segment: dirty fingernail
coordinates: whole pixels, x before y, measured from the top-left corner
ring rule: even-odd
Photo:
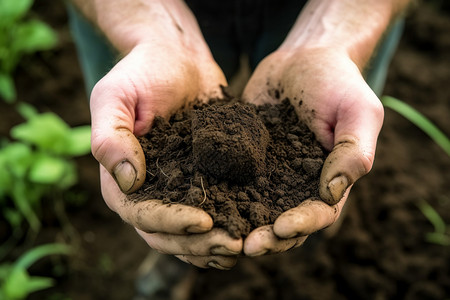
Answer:
[[[328,185],[329,190],[335,202],[330,204],[334,205],[334,204],[338,203],[343,196],[349,184],[347,177],[343,175],[336,177],[331,180]]]
[[[203,233],[209,230],[211,228],[207,228],[196,225],[193,225],[186,228],[186,232],[189,233]]]
[[[175,255],[175,257],[176,257],[183,262],[189,264],[193,264],[183,255]]]
[[[262,250],[262,251],[254,253],[250,253],[246,255],[250,257],[255,257],[264,255],[268,253],[268,250]]]
[[[211,254],[216,255],[221,255],[228,256],[233,255],[237,255],[241,252],[238,252],[230,250],[223,246],[217,246],[210,249]]]
[[[137,176],[136,171],[134,167],[129,161],[125,160],[124,160],[120,162],[114,167],[113,172],[114,177],[122,192],[125,193],[129,192],[134,185]]]
[[[214,268],[221,270],[229,270],[232,268],[227,268],[220,265],[216,262],[214,261],[210,261],[212,262],[208,262],[208,266]]]

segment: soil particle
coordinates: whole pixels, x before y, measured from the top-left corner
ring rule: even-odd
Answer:
[[[168,121],[157,117],[151,132],[140,139],[146,158],[148,176],[142,188],[129,197],[136,202],[145,199],[162,199],[168,203],[180,203],[193,206],[199,206],[212,216],[215,226],[227,230],[231,236],[237,238],[248,235],[251,230],[264,225],[272,224],[281,213],[298,205],[307,198],[319,199],[318,190],[319,176],[326,154],[306,125],[299,121],[292,106],[287,99],[276,105],[255,106],[241,103],[235,99],[227,99],[208,104],[198,105],[178,112]]]
[[[310,176],[315,177],[319,176],[321,170],[323,165],[323,160],[321,159],[317,159],[305,158],[302,162],[302,167],[303,169],[306,174],[310,174]]]

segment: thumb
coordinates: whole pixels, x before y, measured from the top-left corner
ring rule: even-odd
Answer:
[[[100,81],[94,88],[91,97],[92,136],[91,140],[93,156],[106,168],[115,180],[122,192],[127,194],[135,191],[144,183],[146,171],[145,160],[144,154],[139,142],[133,133],[134,129],[135,117],[134,109],[135,105],[134,101],[134,97],[118,97],[117,95],[124,95],[124,91],[119,91],[110,85],[105,84],[105,81]]]
[[[350,100],[344,102],[338,113],[334,134],[334,146],[331,152],[326,159],[321,173],[319,189],[320,196],[324,201],[330,205],[334,205],[340,201],[348,188],[356,182],[361,177],[368,173],[371,169],[373,164],[377,139],[383,120],[383,108],[380,102],[373,92],[370,90],[365,93],[364,98],[356,97],[354,101]],[[368,101],[360,101],[364,99]]]

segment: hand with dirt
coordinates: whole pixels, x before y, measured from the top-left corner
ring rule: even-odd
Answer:
[[[285,41],[279,49],[264,59],[256,69],[244,91],[243,99],[256,104],[273,103],[289,97],[299,117],[306,122],[320,143],[331,152],[325,161],[320,180],[320,196],[324,201],[307,200],[295,208],[288,210],[278,217],[273,226],[260,227],[251,232],[244,242],[245,255],[254,256],[285,251],[302,244],[308,235],[331,225],[337,220],[347,199],[351,186],[371,169],[373,163],[377,138],[383,122],[383,108],[378,98],[366,83],[361,73],[383,32],[397,11],[392,1],[373,1],[361,2],[357,5],[348,1],[311,1],[305,8]]]
[[[144,154],[136,137],[145,134],[150,130],[155,116],[169,117],[175,111],[195,99],[207,99],[221,96],[220,85],[226,85],[226,80],[222,72],[215,62],[201,34],[195,19],[182,1],[151,1],[137,4],[129,1],[86,1],[78,0],[78,7],[93,21],[99,26],[109,40],[125,57],[94,87],[91,96],[92,138],[92,153],[100,163],[102,193],[107,205],[128,223],[134,226],[146,242],[153,248],[163,253],[171,254],[200,267],[230,268],[236,262],[236,255],[242,251],[242,240],[232,239],[225,231],[214,229],[211,217],[201,209],[176,204],[168,205],[159,200],[131,201],[125,195],[137,190],[143,183],[146,175]]]

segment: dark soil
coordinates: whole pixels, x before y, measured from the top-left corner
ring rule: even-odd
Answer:
[[[194,292],[190,299],[268,299],[316,299],[321,300],[338,299],[448,299],[450,294],[450,247],[426,242],[425,235],[433,231],[433,227],[416,205],[423,199],[434,207],[446,223],[450,224],[450,158],[416,127],[392,111],[386,110],[385,121],[379,140],[374,167],[370,174],[357,182],[351,192],[342,226],[336,229],[336,235],[316,234],[309,238],[304,246],[280,255],[262,257],[257,259],[241,258],[231,271],[201,270],[195,280]],[[55,268],[46,260],[31,269],[32,275],[51,275],[57,278],[56,287],[35,295],[32,299],[75,299],[79,300],[102,299],[120,300],[132,298],[139,266],[148,252],[148,246],[104,204],[100,194],[97,162],[89,157],[78,160],[81,180],[76,190],[87,198],[82,204],[76,205],[66,202],[68,219],[76,232],[68,234],[66,223],[48,217],[54,209],[49,204],[43,208],[47,216],[41,233],[36,240],[17,248],[15,255],[31,245],[55,241],[77,241],[76,255],[66,264]],[[448,1],[418,1],[419,6],[412,9],[407,19],[405,33],[390,69],[385,93],[401,99],[419,110],[450,135],[450,113],[448,80],[450,76],[450,12]],[[17,76],[20,99],[34,104],[42,111],[54,110],[73,126],[89,123],[89,110],[73,45],[68,34],[64,9],[61,1],[49,3],[37,0],[34,7],[41,17],[58,30],[62,42],[56,50],[24,60]],[[10,127],[22,121],[11,107],[0,101],[1,114],[0,127],[2,135],[7,135]],[[0,220],[2,233],[4,220]]]
[[[241,103],[231,97],[211,105],[200,105],[178,112],[168,122],[161,118],[157,118],[151,132],[140,139],[146,158],[148,175],[142,188],[129,197],[135,201],[146,199],[161,199],[168,203],[179,203],[200,207],[212,216],[215,227],[226,229],[233,238],[246,237],[252,229],[265,225],[272,224],[281,213],[298,205],[308,198],[319,200],[318,187],[320,173],[326,154],[307,126],[299,121],[288,99],[277,105],[255,106]]]

